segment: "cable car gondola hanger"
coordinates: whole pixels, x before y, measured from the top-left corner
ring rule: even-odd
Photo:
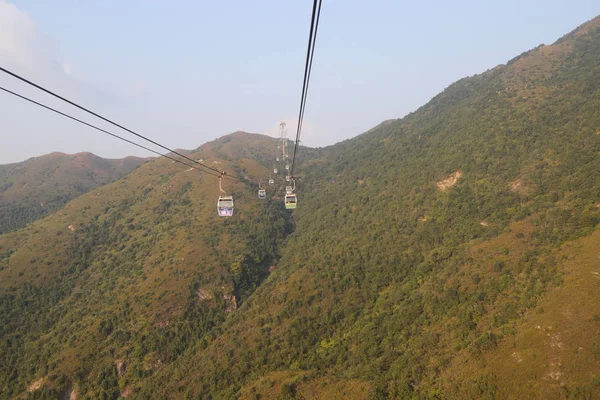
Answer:
[[[228,217],[233,216],[234,205],[233,196],[227,196],[225,191],[222,188],[222,179],[226,172],[222,172],[218,179],[219,185],[219,193],[224,193],[218,197],[217,208],[219,216],[224,217]]]
[[[297,205],[297,197],[295,193],[294,192],[296,188],[295,183],[295,179],[291,178],[291,183],[292,181],[293,186],[286,186],[285,191],[284,203],[286,209],[296,209]]]
[[[258,196],[259,199],[265,199],[266,197],[266,190],[262,188],[262,179],[260,179],[258,185],[259,185]]]

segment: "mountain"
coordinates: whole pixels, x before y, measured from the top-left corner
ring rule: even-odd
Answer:
[[[257,202],[256,185],[225,178],[223,188],[236,199],[236,220],[221,219],[216,214],[216,203],[219,192],[217,177],[188,169],[167,159],[159,159],[142,165],[124,178],[76,198],[47,218],[33,222],[23,229],[0,236],[0,353],[7,362],[0,364],[0,398],[9,398],[27,393],[28,388],[39,386],[32,396],[55,398],[63,391],[72,387],[79,393],[95,399],[114,395],[115,358],[127,363],[125,379],[135,382],[180,356],[188,346],[207,335],[241,304],[268,274],[276,258],[279,244],[294,227],[278,201]],[[189,155],[234,176],[241,172],[257,176],[268,176],[270,168],[250,159],[238,159],[234,167],[220,157],[232,137],[239,140],[241,134],[234,134],[203,146]],[[264,136],[245,134],[242,148],[275,148],[275,140]],[[30,369],[32,365],[44,366],[42,376]]]
[[[122,179],[72,200],[61,210],[18,231],[0,236],[0,357],[0,397],[59,398],[203,398],[354,399],[413,398],[595,398],[600,396],[598,264],[600,229],[600,18],[596,18],[549,46],[540,46],[492,70],[458,81],[415,112],[401,119],[388,121],[355,138],[321,149],[301,148],[297,175],[298,209],[290,213],[280,204],[281,178],[263,203],[256,198],[257,182],[270,174],[276,140],[238,132],[201,146],[191,156],[249,181],[225,180],[225,190],[236,198],[235,217],[228,219],[216,217],[217,177],[186,170],[167,160],[152,160]]]
[[[72,199],[97,187],[105,185],[124,176],[148,160],[135,157],[129,157],[122,159],[104,159],[89,153],[79,153],[71,155],[56,152],[46,155],[32,158],[23,162],[4,165],[0,165],[0,233],[6,232],[17,229],[56,210]]]
[[[596,242],[584,238],[596,231],[599,220],[600,172],[600,114],[600,18],[595,19],[550,46],[541,46],[487,72],[456,82],[420,109],[405,118],[383,124],[358,137],[327,148],[318,162],[303,166],[298,208],[293,214],[297,230],[286,239],[278,269],[256,291],[209,345],[200,345],[155,375],[143,386],[140,397],[167,396],[185,387],[191,397],[212,395],[217,398],[289,395],[312,397],[324,386],[358,388],[338,397],[412,398],[538,397],[598,395],[599,363],[591,363],[598,342],[592,317],[599,304],[596,295],[571,305],[583,319],[570,318],[547,307],[561,290],[577,291],[577,286],[566,286],[572,264],[598,255]],[[540,350],[520,341],[515,349],[518,355],[496,365],[491,362],[524,335],[532,315],[547,318],[537,339],[544,344]],[[559,340],[568,321],[583,333],[571,342]],[[513,385],[512,374],[518,374],[521,385]]]

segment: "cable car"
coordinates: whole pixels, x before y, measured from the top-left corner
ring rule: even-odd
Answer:
[[[224,194],[220,196],[219,195],[217,205],[218,215],[224,217],[233,216],[233,212],[234,206],[233,196],[227,196],[225,190],[222,189],[222,177],[226,174],[223,171],[220,176],[218,181],[219,185],[219,191]]]
[[[285,178],[287,182],[290,182],[290,176],[288,175],[286,175],[286,178]]]
[[[274,180],[273,179],[269,179],[269,182],[268,182],[270,186],[273,186],[274,184]]]
[[[286,190],[285,188],[286,194],[292,194],[293,192],[292,186],[286,186]]]
[[[234,205],[233,198],[232,196],[219,196],[217,206],[219,216],[225,217],[232,216],[233,216]]]
[[[263,189],[262,184],[262,178],[258,183],[258,198],[261,199],[265,199],[266,197],[266,190]]]
[[[278,171],[277,168],[274,168],[273,171],[276,175]]]
[[[279,157],[276,157],[276,162],[279,162]]]
[[[297,205],[297,199],[296,194],[292,193],[287,193],[284,201],[286,209],[296,209]]]
[[[286,170],[289,170],[290,168],[289,164],[288,163],[285,167]]]

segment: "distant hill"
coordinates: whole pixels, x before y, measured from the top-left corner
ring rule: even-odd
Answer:
[[[276,160],[275,158],[279,144],[279,140],[260,134],[237,131],[210,142],[196,149],[196,151],[211,149],[209,153],[233,162],[242,159],[257,161],[266,166],[272,167]],[[300,164],[305,160],[313,159],[322,154],[322,149],[314,149],[300,145],[297,160]],[[291,158],[293,151],[293,143],[290,139],[288,142],[288,151]],[[282,159],[279,163],[280,170],[284,164]]]
[[[148,160],[136,157],[129,157],[122,159],[104,159],[89,153],[79,153],[71,155],[60,153],[53,153],[46,155],[32,158],[23,162],[4,165],[0,165],[0,233],[6,232],[17,229],[56,210],[73,198],[87,192],[92,189],[106,184],[118,179],[127,174]]]
[[[298,209],[292,212],[284,210],[280,197],[285,184],[280,173],[265,202],[257,199],[257,182],[271,175],[276,140],[264,136],[237,132],[200,146],[189,155],[247,181],[224,180],[224,189],[235,197],[235,216],[227,219],[216,216],[217,178],[158,158],[119,180],[73,199],[56,213],[16,231],[0,235],[0,360],[0,398],[100,398],[327,399],[600,398],[598,262],[600,219],[600,18],[593,19],[550,46],[540,46],[492,70],[458,81],[406,118],[387,121],[359,136],[323,149],[301,149],[297,173]]]

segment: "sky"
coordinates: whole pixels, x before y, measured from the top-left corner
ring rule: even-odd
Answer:
[[[312,3],[308,0],[250,0],[210,1],[101,0],[0,1],[0,65],[171,148],[193,149],[208,141],[238,130],[276,135],[280,120],[288,122],[289,136],[295,136]],[[388,119],[399,118],[417,109],[456,80],[485,71],[543,43],[548,45],[600,13],[600,0],[431,0],[418,2],[403,0],[323,0],[323,4],[301,139],[306,146],[326,146],[357,135]],[[117,140],[0,92],[0,164],[15,162],[56,151],[70,153],[89,151],[107,158],[152,154]],[[0,85],[134,140],[130,135],[66,106],[0,72]]]

